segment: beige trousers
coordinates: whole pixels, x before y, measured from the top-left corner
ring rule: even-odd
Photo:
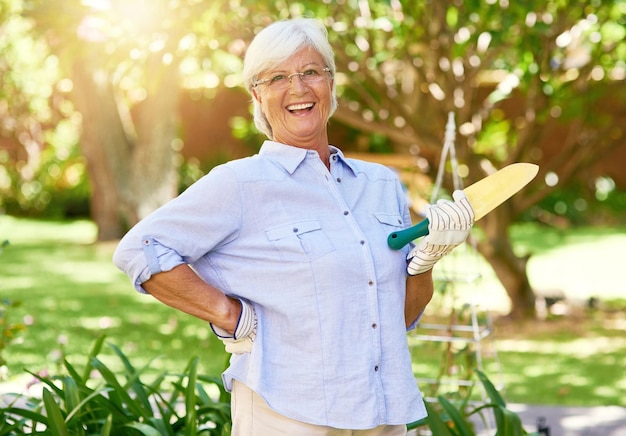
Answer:
[[[231,398],[232,430],[232,436],[277,436],[281,435],[288,436],[405,436],[407,432],[405,425],[385,425],[367,430],[347,430],[309,424],[293,420],[274,412],[261,397],[242,383],[233,380],[233,386]]]

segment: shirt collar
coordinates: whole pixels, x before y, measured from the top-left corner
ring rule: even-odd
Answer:
[[[267,140],[263,143],[258,155],[269,158],[278,163],[291,174],[295,171],[300,164],[305,160],[310,150],[288,145],[273,141]],[[331,160],[335,156],[341,161],[356,175],[356,170],[351,162],[346,159],[341,150],[336,147],[331,145],[329,146],[331,154]]]

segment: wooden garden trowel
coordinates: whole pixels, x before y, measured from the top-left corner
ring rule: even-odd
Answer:
[[[515,163],[509,165],[473,184],[463,190],[467,197],[475,215],[475,221],[477,221],[515,194],[530,182],[538,172],[538,165],[527,163]],[[417,238],[428,234],[429,221],[426,219],[411,227],[390,234],[387,241],[390,248],[397,250]]]

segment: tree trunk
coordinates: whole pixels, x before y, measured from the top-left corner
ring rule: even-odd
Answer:
[[[173,143],[176,136],[176,115],[179,98],[177,66],[169,65],[150,71],[156,78],[148,89],[148,96],[135,110],[136,121],[132,119],[128,108],[116,98],[116,90],[106,72],[92,67],[88,59],[75,60],[72,68],[74,85],[73,100],[82,117],[81,147],[87,162],[87,169],[92,191],[91,206],[92,217],[98,228],[97,241],[118,240],[128,228],[176,195],[178,181]]]
[[[135,207],[129,223],[134,224],[177,195],[178,176],[177,151],[174,146],[178,124],[177,123],[178,105],[180,94],[177,65],[163,66],[158,56],[153,67],[146,68],[148,95],[137,107],[134,115],[137,138],[137,146],[133,154],[130,172],[130,185],[123,187],[125,193],[134,199]]]
[[[531,319],[536,316],[535,305],[535,296],[530,284],[527,273],[527,265],[529,256],[519,257],[514,252],[506,230],[511,223],[509,209],[505,203],[476,223],[484,230],[485,238],[479,242],[477,249],[484,257],[492,267],[497,277],[504,287],[511,300],[511,311],[509,316],[515,319]]]
[[[98,229],[97,240],[101,241],[118,239],[124,230],[119,211],[132,209],[131,205],[122,206],[123,199],[120,195],[119,186],[126,184],[128,171],[127,156],[132,146],[123,127],[117,107],[112,86],[105,72],[90,69],[89,63],[80,58],[73,64],[72,75],[74,86],[72,98],[77,109],[82,116],[81,148],[86,160],[88,177],[91,185],[91,215]]]

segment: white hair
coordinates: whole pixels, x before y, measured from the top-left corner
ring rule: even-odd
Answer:
[[[334,77],[336,69],[333,50],[328,41],[328,34],[326,29],[318,20],[307,18],[296,18],[277,22],[268,26],[259,32],[248,47],[244,60],[242,76],[244,85],[251,94],[254,84],[258,79],[260,74],[286,61],[303,47],[311,47],[321,55],[330,71],[330,76]],[[259,102],[253,97],[253,117],[256,127],[270,139],[273,139],[273,132]],[[331,108],[329,118],[333,114],[337,106],[336,91],[333,81],[331,96]]]

